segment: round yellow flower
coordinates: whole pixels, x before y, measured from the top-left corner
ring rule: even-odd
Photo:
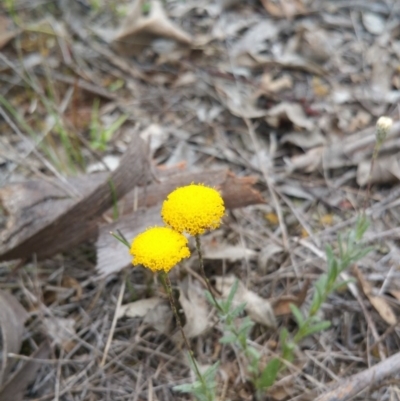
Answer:
[[[164,222],[178,232],[186,232],[192,235],[197,235],[202,234],[208,229],[215,229],[219,227],[221,223],[221,219],[225,211],[224,202],[219,192],[212,188],[198,184],[193,184],[178,188],[168,195],[167,199],[163,203],[161,214]]]
[[[187,247],[188,241],[183,235],[167,227],[156,227],[148,229],[136,237],[131,243],[130,253],[133,257],[132,261],[133,265],[141,264],[154,272],[161,270],[167,272],[183,259],[190,256],[189,248]]]

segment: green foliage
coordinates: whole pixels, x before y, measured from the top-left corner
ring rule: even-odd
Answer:
[[[197,400],[202,401],[216,401],[216,384],[215,379],[217,371],[219,366],[219,361],[211,366],[204,372],[200,376],[196,374],[196,380],[192,383],[185,384],[172,387],[175,390],[184,393],[189,393],[193,395]],[[190,357],[189,358],[192,370],[192,371],[196,372],[196,370]]]
[[[273,385],[276,379],[278,373],[281,366],[281,361],[277,358],[275,358],[269,361],[269,362],[261,373],[261,374],[257,382],[257,386],[256,386],[258,389],[267,388]]]
[[[124,123],[128,117],[127,115],[122,115],[107,128],[103,127],[100,121],[99,114],[99,106],[100,104],[99,99],[95,99],[93,106],[92,112],[92,116],[90,126],[90,143],[92,148],[101,151],[105,151],[109,142],[114,134]]]
[[[368,222],[364,215],[357,219],[355,227],[347,235],[345,239],[338,235],[338,245],[339,255],[335,257],[335,252],[329,244],[326,248],[327,271],[321,275],[314,284],[311,307],[304,313],[296,305],[290,304],[291,311],[298,327],[297,331],[292,337],[286,328],[281,329],[280,336],[281,356],[270,360],[264,368],[260,369],[261,355],[255,348],[249,345],[248,339],[254,323],[247,317],[242,319],[239,325],[236,321],[245,309],[246,304],[234,305],[233,300],[238,288],[238,280],[234,283],[226,300],[217,301],[206,291],[207,300],[218,310],[220,320],[223,325],[224,334],[220,340],[221,343],[238,347],[244,354],[248,362],[248,373],[259,395],[275,383],[278,373],[285,368],[283,361],[292,362],[295,356],[295,351],[300,341],[306,337],[330,328],[331,322],[327,320],[323,320],[317,315],[323,304],[331,293],[347,283],[339,280],[340,274],[371,251],[371,249],[359,244],[368,227]]]

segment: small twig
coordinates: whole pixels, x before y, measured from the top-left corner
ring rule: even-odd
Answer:
[[[116,325],[118,317],[118,310],[119,310],[121,306],[124,293],[125,292],[126,280],[127,273],[125,272],[121,286],[116,306],[112,323],[106,345],[104,350],[103,357],[100,364],[100,367],[103,367],[106,361],[112,340]]]
[[[399,372],[400,368],[400,353],[398,353],[366,370],[350,377],[344,380],[333,389],[319,396],[315,401],[348,401],[368,387],[377,385],[390,376]]]
[[[215,305],[220,312],[222,312],[223,311],[221,307],[216,299],[214,295],[214,293],[204,269],[204,263],[202,255],[200,238],[198,234],[195,237],[196,244],[196,248],[198,252],[199,258],[199,263],[202,275],[205,282],[208,290],[213,300]]]

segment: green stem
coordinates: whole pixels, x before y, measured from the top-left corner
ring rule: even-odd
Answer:
[[[211,397],[208,392],[208,388],[202,375],[199,369],[189,342],[183,329],[181,321],[177,311],[176,305],[173,296],[172,290],[172,286],[169,278],[166,272],[160,270],[160,275],[161,281],[167,293],[172,310],[176,320],[177,324],[182,336],[186,346],[197,377],[200,381],[207,392],[207,398],[211,401],[213,401]]]
[[[207,288],[218,310],[223,313],[224,312],[222,308],[216,299],[214,295],[214,293],[207,276],[206,275],[204,267],[204,263],[202,255],[201,246],[200,236],[196,235],[195,237],[196,247],[199,257],[199,262],[201,273],[206,283]]]

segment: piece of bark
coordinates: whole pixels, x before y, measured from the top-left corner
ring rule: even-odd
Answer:
[[[362,372],[356,374],[346,379],[334,388],[316,398],[315,401],[346,401],[351,399],[362,391],[370,387],[371,388],[378,386],[388,377],[398,374],[400,370],[400,353],[398,353]]]
[[[52,184],[35,181],[31,181],[6,187],[0,190],[0,201],[8,216],[6,227],[0,235],[0,260],[9,260],[29,257],[34,254],[41,258],[47,257],[78,244],[96,232],[96,225],[99,217],[112,206],[114,202],[124,196],[133,188],[138,185],[142,185],[149,181],[150,173],[147,154],[147,145],[137,136],[132,140],[117,169],[109,175],[103,176],[98,179],[90,177],[90,185],[79,179],[73,179],[69,182],[81,196],[75,198],[65,189],[52,187]],[[57,206],[51,200],[58,199]]]
[[[60,251],[68,249],[84,240],[96,238],[98,231],[98,226],[103,212],[91,213],[91,219],[84,214],[80,216],[78,220],[70,221],[71,226],[64,232],[54,232],[53,247],[42,248],[40,242],[36,244],[36,248],[28,251],[22,245],[28,241],[30,236],[52,224],[62,216],[69,213],[74,207],[78,200],[69,195],[59,184],[52,181],[34,180],[17,184],[13,184],[0,190],[0,201],[7,214],[7,228],[0,235],[0,260],[7,260],[28,257],[35,252],[38,258],[48,257]],[[253,187],[257,180],[255,177],[237,177],[231,173],[227,169],[194,173],[184,173],[169,177],[160,182],[131,191],[118,204],[119,215],[126,215],[141,207],[151,207],[161,202],[176,187],[189,184],[193,182],[206,184],[220,189],[227,208],[241,207],[264,202],[260,193]],[[100,173],[81,177],[68,179],[68,183],[85,198],[95,191],[103,183],[107,183],[108,173]],[[132,178],[129,182],[131,188],[135,187],[135,182]],[[107,209],[111,207],[113,203],[110,199]]]
[[[31,356],[31,360],[25,362],[21,368],[14,373],[4,385],[0,389],[0,401],[20,401],[24,399],[24,394],[28,386],[34,379],[38,370],[41,366],[40,359],[47,359],[51,351],[49,343],[45,340],[40,346]]]

